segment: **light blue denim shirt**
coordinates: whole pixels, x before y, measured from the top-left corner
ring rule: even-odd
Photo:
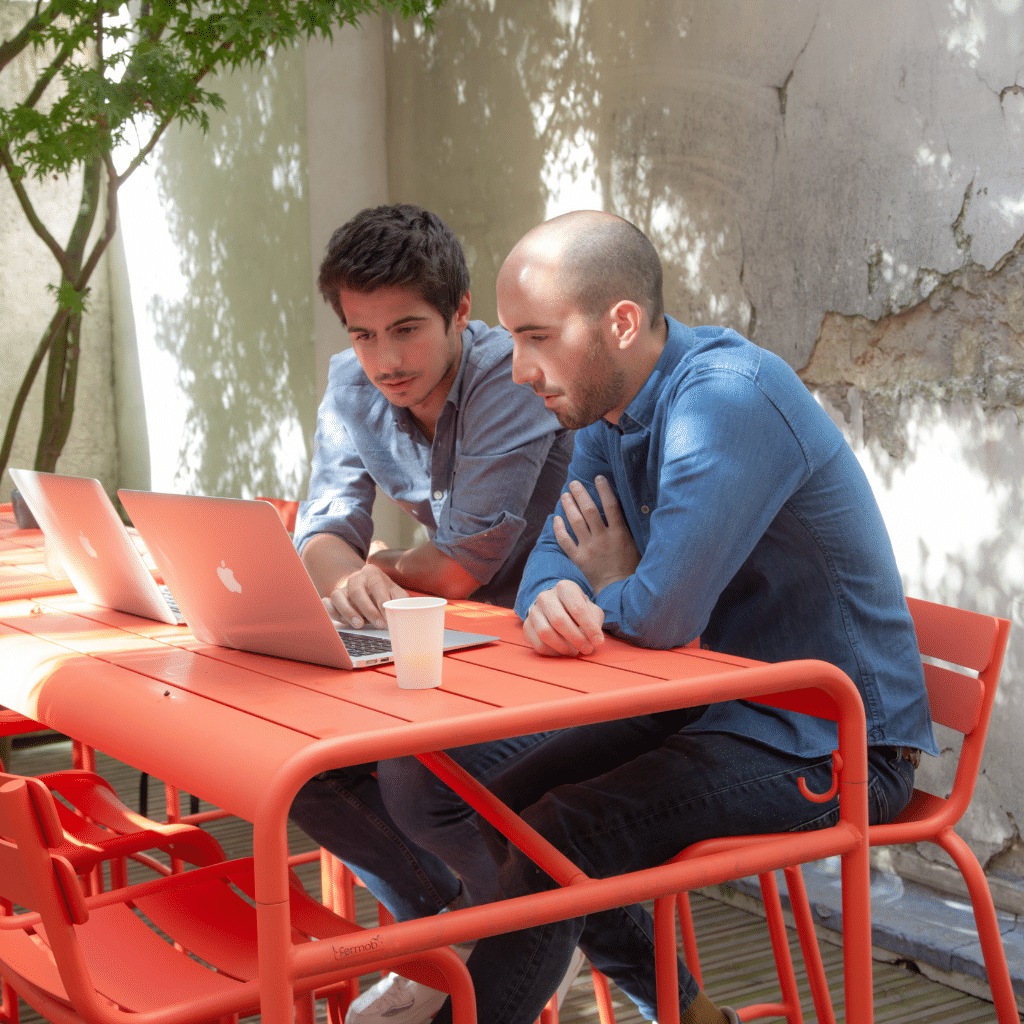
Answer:
[[[600,473],[611,482],[642,558],[635,574],[594,594],[584,576],[560,550],[549,519],[524,574],[515,609],[524,618],[538,594],[562,579],[574,579],[605,612],[605,631],[645,647],[665,649],[686,644],[699,635],[705,648],[770,662],[809,658],[831,662],[849,675],[864,696],[869,745],[911,746],[937,754],[915,635],[887,531],[865,475],[840,432],[785,361],[725,328],[689,328],[670,318],[667,344],[651,376],[615,426],[604,419],[577,433],[569,476],[584,482],[597,502],[593,479]],[[726,732],[756,738],[777,749],[809,758],[826,753],[837,743],[834,723],[740,701],[714,704],[688,732]]]
[[[460,366],[437,424],[432,444],[418,428],[407,409],[393,406],[366,376],[351,349],[331,358],[327,390],[319,410],[308,496],[298,511],[294,543],[300,552],[313,534],[329,532],[341,537],[365,559],[373,533],[372,512],[377,485],[426,528],[436,548],[453,559],[482,584],[472,598],[512,607],[525,561],[563,486],[572,449],[572,432],[563,430],[538,396],[511,380],[512,342],[507,332],[473,320],[463,333]]]

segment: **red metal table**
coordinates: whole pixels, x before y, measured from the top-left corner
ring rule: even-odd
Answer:
[[[0,602],[0,703],[253,822],[264,1020],[276,1024],[292,1020],[291,978],[325,970],[340,960],[352,965],[502,932],[762,872],[779,863],[842,855],[847,1021],[872,1021],[870,914],[868,883],[865,720],[859,694],[847,676],[829,664],[808,661],[768,665],[697,650],[646,651],[609,639],[595,656],[573,660],[540,658],[530,650],[513,613],[466,601],[449,605],[447,626],[500,635],[499,644],[446,655],[443,687],[435,690],[400,690],[392,668],[347,672],[202,645],[187,630],[88,605],[72,594]],[[601,880],[591,880],[541,842],[529,851],[565,887],[544,894],[380,928],[369,943],[342,939],[293,948],[288,930],[286,820],[292,798],[304,781],[327,768],[684,706],[738,697],[758,698],[839,720],[841,820],[833,829],[781,835],[776,843]],[[519,844],[532,841],[516,818],[504,826]],[[469,785],[459,790],[475,805],[489,798]]]
[[[55,579],[46,573],[44,539],[41,529],[19,530],[15,521],[10,503],[0,505],[0,601],[23,597],[27,598],[74,592],[74,587],[67,578]]]

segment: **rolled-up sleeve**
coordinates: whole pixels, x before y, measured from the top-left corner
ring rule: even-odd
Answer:
[[[446,448],[435,443],[435,451],[447,449],[451,462],[445,475],[450,484],[433,541],[438,550],[454,559],[481,584],[486,584],[503,565],[527,526],[527,511],[536,494],[541,475],[553,471],[548,458],[561,433],[556,420],[544,406],[543,401],[530,390],[512,382],[510,353],[495,366],[475,379],[463,390],[454,443]],[[561,480],[551,490],[552,504]]]
[[[362,558],[366,558],[373,533],[372,511],[376,490],[374,482],[360,458],[339,413],[336,394],[329,390],[319,411],[307,500],[301,503],[297,516],[294,542],[299,554],[315,534],[331,533],[348,543]]]

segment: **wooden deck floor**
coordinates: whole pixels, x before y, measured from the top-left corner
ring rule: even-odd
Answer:
[[[765,923],[756,915],[696,893],[691,900],[701,951],[706,992],[715,1003],[738,1006],[775,998],[775,974]],[[885,963],[874,964],[875,1018],[877,1024],[997,1024],[992,1004],[937,983],[913,971]],[[70,766],[70,743],[60,742],[12,751],[6,764],[9,770],[24,774],[36,774]],[[598,1017],[586,968],[568,994],[561,1013],[563,1024],[596,1024]],[[98,768],[130,806],[138,806],[138,772],[103,755],[98,755]],[[212,822],[209,826],[229,856],[242,856],[250,849],[251,829],[246,822],[231,818]],[[846,1020],[841,1000],[842,984],[841,948],[824,944],[822,950],[831,988],[837,1000],[836,1017],[840,1024]],[[633,1004],[613,988],[616,1016],[620,1024],[640,1024],[641,1019]],[[816,1021],[793,934],[792,938],[806,1022]],[[299,869],[303,881],[310,893],[319,896],[318,866],[314,864]],[[313,848],[305,836],[296,829],[290,839],[293,852]],[[162,805],[162,787],[152,786],[149,809],[155,814]],[[358,917],[369,922],[373,902],[363,892]],[[22,1003],[22,1021],[26,1024],[38,1024],[40,1017]]]

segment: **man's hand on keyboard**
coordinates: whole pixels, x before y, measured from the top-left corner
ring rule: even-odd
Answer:
[[[334,589],[330,598],[324,600],[333,619],[341,625],[359,629],[368,624],[376,628],[386,628],[386,618],[383,606],[385,601],[408,596],[406,591],[393,582],[380,568],[372,565],[366,565],[353,572]]]

